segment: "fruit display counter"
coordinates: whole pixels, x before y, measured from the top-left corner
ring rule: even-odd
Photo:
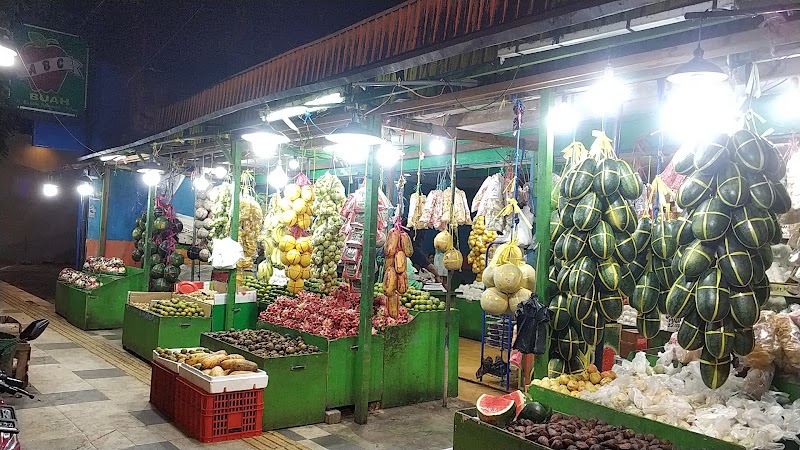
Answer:
[[[95,330],[119,328],[123,325],[124,310],[129,291],[139,291],[145,289],[147,285],[147,278],[142,269],[134,267],[127,267],[124,274],[116,275],[98,273],[90,275],[99,282],[99,286],[94,289],[82,288],[78,286],[61,280],[57,281],[55,301],[55,312],[63,317],[71,324],[83,330]]]
[[[125,349],[149,361],[152,359],[152,352],[157,348],[183,348],[200,346],[200,333],[211,331],[211,305],[205,302],[186,299],[179,294],[139,292],[129,292],[128,301],[124,306],[124,312],[122,344]],[[170,304],[159,307],[155,305],[162,302]]]

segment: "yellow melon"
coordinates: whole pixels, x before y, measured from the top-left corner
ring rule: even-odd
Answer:
[[[290,279],[287,284],[287,288],[291,293],[296,294],[303,290],[304,286],[304,279],[300,278],[296,279],[297,280]]]
[[[284,223],[285,224],[290,227],[296,225],[297,223],[297,215],[294,210],[289,209],[289,210],[284,211],[281,216]]]
[[[522,274],[522,287],[530,291],[535,292],[536,288],[536,273],[535,269],[531,266],[527,264],[522,264],[518,266]]]
[[[297,249],[293,249],[286,252],[286,263],[290,265],[299,264],[301,258],[301,254],[300,253]]]
[[[532,293],[529,289],[522,288],[512,295],[509,295],[508,298],[509,308],[512,313],[516,310],[518,305],[523,302],[529,299]]]
[[[452,235],[447,231],[441,231],[435,236],[434,241],[434,246],[437,250],[441,252],[445,252],[452,248],[453,248],[453,242]]]
[[[284,190],[284,197],[291,201],[293,201],[301,197],[301,188],[296,184],[292,183],[287,185]]]
[[[314,198],[314,193],[311,185],[306,185],[301,187],[301,197],[305,200],[310,203]]]
[[[495,266],[488,266],[483,270],[482,275],[482,281],[487,288],[494,287],[494,272]]]
[[[288,278],[292,280],[296,280],[301,278],[302,276],[302,267],[299,265],[289,265],[286,269],[285,273]]]
[[[489,288],[482,294],[480,302],[482,308],[486,313],[494,315],[500,315],[505,313],[508,309],[509,305],[507,296],[496,288]]]
[[[446,269],[453,271],[461,269],[463,262],[463,256],[460,251],[454,248],[451,248],[444,253],[443,259],[443,263]]]
[[[306,268],[310,266],[311,260],[311,254],[309,253],[302,253],[301,255],[299,264],[304,268]]]
[[[310,279],[311,277],[311,271],[310,267],[304,267],[302,271],[302,278],[305,279]]]
[[[495,287],[505,294],[512,294],[520,289],[522,280],[522,273],[516,264],[503,264],[495,268],[493,276],[493,282]]]
[[[281,252],[286,252],[296,247],[296,241],[294,237],[290,235],[286,235],[281,238],[278,247]]]

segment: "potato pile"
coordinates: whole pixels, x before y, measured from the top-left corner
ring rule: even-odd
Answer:
[[[339,179],[328,172],[315,181],[314,188],[315,197],[313,207],[316,217],[312,229],[312,275],[323,282],[322,291],[328,292],[336,287],[337,267],[344,245],[345,238],[341,231],[345,219],[339,214],[345,199],[345,192],[344,187]]]
[[[312,256],[312,238],[309,236],[303,236],[295,239],[290,233],[281,238],[278,247],[280,251],[281,263],[286,267],[285,272],[289,280],[287,284],[287,288],[291,293],[296,294],[304,289],[304,280],[311,278],[311,271],[310,267]]]
[[[516,241],[512,240],[511,242],[500,245],[492,259],[482,275],[482,281],[487,288],[481,297],[481,306],[487,314],[498,315],[513,313],[521,302],[528,300],[536,288],[536,274],[534,269],[523,261],[523,254]]]
[[[182,349],[187,351],[187,355],[177,358],[177,362],[181,362],[200,370],[205,374],[213,377],[242,375],[252,373],[258,371],[258,365],[252,361],[246,360],[244,356],[236,354],[229,354],[224,350],[222,350],[211,353],[200,351],[191,351]],[[174,352],[158,348],[155,350],[161,357],[174,356]],[[166,358],[173,360],[171,357]]]
[[[312,221],[312,207],[315,196],[311,184],[301,185],[290,183],[284,189],[284,196],[279,202],[282,212],[282,219],[285,225],[289,227],[296,226],[306,231],[311,225]]]
[[[472,271],[477,274],[476,281],[481,281],[483,272],[486,266],[486,256],[487,246],[495,240],[497,236],[497,232],[486,228],[484,216],[479,216],[475,218],[468,240],[470,248],[470,252],[467,257],[467,261],[472,265]]]
[[[397,318],[399,314],[400,296],[406,293],[408,289],[407,264],[407,257],[413,255],[413,246],[410,237],[397,226],[389,232],[384,247],[385,260],[384,271],[383,286],[384,292],[387,297],[387,307],[390,317]]]

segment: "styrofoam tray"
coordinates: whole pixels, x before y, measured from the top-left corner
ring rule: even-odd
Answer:
[[[175,373],[179,372],[178,368],[181,363],[173,361],[160,357],[157,352],[153,349],[153,355],[152,362],[157,364]],[[179,352],[184,348],[175,348],[173,349],[167,349],[175,352]],[[196,347],[187,349],[192,350],[198,349],[204,347]]]
[[[214,394],[216,393],[231,392],[255,389],[265,389],[268,383],[268,375],[262,370],[249,374],[231,376],[213,377],[205,374],[201,371],[185,364],[180,364],[178,372],[179,376],[206,392]]]

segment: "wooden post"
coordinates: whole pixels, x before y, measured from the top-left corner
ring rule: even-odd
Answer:
[[[536,191],[536,210],[535,227],[537,244],[536,287],[536,293],[541,303],[546,305],[550,302],[547,296],[548,276],[550,256],[550,246],[549,225],[551,210],[550,195],[552,187],[553,157],[554,134],[547,124],[547,119],[554,100],[554,94],[552,89],[546,89],[541,91],[539,106],[539,134],[535,185]],[[545,376],[547,372],[548,355],[549,347],[544,353],[536,357],[534,363],[534,372],[537,377]],[[548,347],[550,339],[546,340]]]
[[[241,141],[235,140],[231,144],[232,182],[232,205],[230,225],[230,236],[232,240],[238,241],[239,229],[240,200],[241,160]],[[230,270],[228,279],[227,288],[225,312],[225,329],[231,329],[234,325],[234,316],[236,288],[237,269],[235,268]]]
[[[378,204],[378,191],[380,180],[380,173],[375,155],[377,148],[372,147],[368,153],[366,165],[366,190],[364,232],[364,239],[361,260],[361,284],[359,316],[358,350],[356,356],[356,371],[354,380],[359,386],[356,392],[354,418],[355,423],[366,425],[369,411],[369,396],[371,365],[371,353],[372,323],[374,292],[377,228]]]
[[[110,167],[105,167],[103,173],[103,179],[101,195],[100,226],[98,243],[97,256],[104,257],[106,256],[107,233],[108,217],[108,210],[110,191],[110,181],[111,171]]]
[[[145,243],[143,259],[143,265],[142,265],[146,279],[149,280],[151,265],[151,256],[153,244],[151,239],[152,235],[156,192],[157,186],[148,186],[148,201],[147,206],[145,231],[143,239],[145,239]],[[148,280],[147,291],[151,288]]]

